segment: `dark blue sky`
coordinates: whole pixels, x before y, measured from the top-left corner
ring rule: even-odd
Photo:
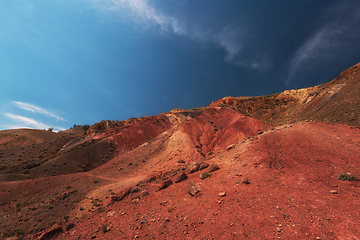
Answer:
[[[118,120],[167,112],[174,108],[191,108],[209,105],[214,100],[227,96],[245,96],[264,95],[291,89],[311,86],[327,82],[338,76],[341,71],[360,61],[360,1],[309,0],[305,1],[229,0],[78,0],[46,0],[0,1],[0,129],[25,127],[45,129],[51,127],[57,130],[69,128],[74,124],[91,124],[105,119]]]

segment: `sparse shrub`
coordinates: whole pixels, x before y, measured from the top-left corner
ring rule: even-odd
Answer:
[[[350,173],[345,174],[341,174],[341,172],[338,176],[338,179],[342,181],[359,181],[359,179],[357,177]]]
[[[101,203],[99,202],[102,202],[98,199],[94,199],[93,201],[92,199],[92,203],[94,207],[101,207]]]
[[[200,179],[204,179],[210,177],[210,173],[209,172],[205,172],[200,174]]]

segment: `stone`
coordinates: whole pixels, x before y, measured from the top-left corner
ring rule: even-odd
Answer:
[[[200,193],[200,187],[197,183],[196,185],[192,180],[190,183],[189,181],[188,188],[188,192],[191,196],[195,196]]]
[[[226,147],[227,152],[228,151],[235,148],[236,145],[234,144],[232,144]]]
[[[46,231],[42,234],[41,235],[38,239],[41,240],[50,239],[54,237],[54,236],[58,234],[63,233],[63,230],[61,226],[57,225],[54,226],[50,228],[50,229]]]
[[[246,178],[241,182],[244,184],[250,184],[250,180],[247,178]]]
[[[136,193],[140,191],[140,188],[136,186],[129,191],[132,193]]]
[[[220,192],[219,195],[219,197],[223,197],[226,196],[226,192]]]
[[[121,201],[130,194],[131,188],[129,188],[114,196],[111,196],[111,203],[115,203],[116,202]]]
[[[193,173],[199,170],[200,166],[200,163],[198,162],[194,162],[190,163],[188,167],[189,171],[189,173]]]
[[[217,167],[219,166],[215,164],[212,164],[210,165],[208,170],[210,171],[208,172],[213,172],[221,168]]]
[[[165,180],[158,188],[158,190],[161,190],[167,188],[171,185],[172,185],[173,181],[172,183],[172,180],[168,179],[170,180]]]
[[[183,173],[175,179],[175,183],[178,183],[187,179],[189,177],[184,173]]]
[[[143,194],[140,195],[140,199],[141,198],[145,197],[149,195],[149,192],[145,191],[141,193]]]
[[[202,170],[209,167],[209,164],[207,163],[201,162],[199,168],[199,170]]]
[[[75,225],[74,223],[69,223],[65,228],[66,231],[68,231],[72,229]]]
[[[330,193],[333,194],[337,194],[339,193],[335,190],[330,190]]]
[[[177,163],[185,163],[185,161],[181,159],[177,161],[179,162]]]

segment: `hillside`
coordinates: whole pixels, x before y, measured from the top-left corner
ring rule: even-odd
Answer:
[[[358,64],[341,73],[339,77],[328,83],[304,89],[292,90],[261,97],[228,97],[213,102],[209,107],[187,110],[176,109],[168,113],[120,121],[103,121],[92,126],[85,131],[80,128],[57,133],[35,130],[8,130],[0,132],[0,238],[25,239],[281,239],[357,239],[360,235],[359,214],[359,182],[355,178],[360,176],[360,113],[359,104],[360,78]]]
[[[220,106],[225,105],[245,113],[254,118],[259,119],[271,124],[278,125],[300,121],[309,120],[315,120],[336,123],[346,124],[354,126],[360,126],[360,119],[359,115],[360,109],[360,62],[352,67],[342,72],[339,77],[327,83],[321,85],[303,89],[293,90],[289,90],[279,93],[266,96],[256,97],[227,97],[213,102],[210,106]]]

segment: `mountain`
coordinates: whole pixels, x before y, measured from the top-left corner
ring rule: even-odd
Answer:
[[[210,106],[189,110],[175,109],[167,113],[121,121],[102,121],[86,129],[81,126],[58,133],[36,130],[8,130],[0,132],[0,232],[2,238],[23,239],[233,239],[357,239],[360,234],[358,209],[359,205],[360,147],[359,91],[360,77],[358,64],[339,74],[338,78],[322,85],[259,97],[227,97],[213,102]]]

